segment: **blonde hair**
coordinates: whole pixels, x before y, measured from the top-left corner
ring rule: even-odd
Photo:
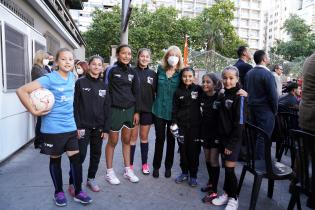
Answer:
[[[48,56],[50,55],[46,52],[42,50],[38,50],[35,54],[34,61],[33,60],[34,64],[40,65],[39,66],[43,67],[43,59],[50,57]]]
[[[161,64],[161,65],[165,71],[171,67],[168,63],[167,58],[168,60],[169,54],[172,50],[173,51],[176,53],[179,58],[179,61],[177,65],[176,70],[179,70],[184,68],[184,66],[181,50],[180,51],[179,47],[175,46],[170,46],[166,51],[162,59]]]

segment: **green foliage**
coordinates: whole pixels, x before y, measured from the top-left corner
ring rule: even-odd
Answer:
[[[154,12],[149,12],[146,4],[140,8],[133,7],[132,14],[129,23],[129,43],[133,50],[133,55],[135,59],[137,49],[145,47],[151,49],[152,53],[152,60],[155,62],[161,59],[164,53],[163,50],[172,45],[177,45],[183,50],[185,34],[189,35],[189,47],[194,50],[200,50],[205,48],[205,43],[207,43],[207,49],[214,49],[225,56],[232,57],[236,57],[235,49],[240,45],[245,43],[237,35],[231,22],[234,18],[234,4],[229,0],[220,0],[210,8],[205,9],[200,15],[195,18],[190,18],[186,17],[178,18],[178,14],[176,9],[171,7],[160,7]],[[93,14],[93,22],[87,31],[83,35],[87,43],[86,52],[86,56],[97,54],[102,55],[107,61],[110,55],[110,45],[115,45],[119,44],[120,34],[120,8],[116,5],[111,12],[107,12],[98,10]]]
[[[283,27],[290,36],[291,40],[286,42],[278,40],[275,47],[271,48],[271,52],[275,53],[279,55],[283,56],[283,58],[287,60],[292,61],[296,58],[301,57],[306,57],[312,54],[315,50],[315,34],[311,32],[311,27],[306,24],[304,20],[300,18],[296,15],[291,15],[289,19],[286,20]]]

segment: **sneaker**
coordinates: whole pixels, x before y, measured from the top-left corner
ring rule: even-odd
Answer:
[[[146,163],[142,165],[142,171],[144,175],[149,175],[150,174],[149,165]]]
[[[211,204],[213,200],[214,199],[218,197],[217,193],[213,192],[207,195],[203,198],[202,197],[202,202],[205,203]]]
[[[165,176],[166,178],[170,178],[171,176],[171,169],[166,169],[165,172]]]
[[[81,192],[74,197],[74,201],[79,202],[82,204],[88,204],[92,202],[92,199],[88,196],[86,192],[82,191],[79,191]]]
[[[238,199],[233,198],[229,198],[228,201],[227,205],[225,209],[226,210],[237,210],[239,205],[238,203]]]
[[[130,169],[126,169],[124,175],[124,177],[130,181],[131,182],[135,183],[139,182],[139,178],[134,174],[133,170],[129,168]]]
[[[75,189],[73,184],[69,184],[68,191],[68,192],[73,198],[75,195]]]
[[[99,192],[100,191],[100,187],[98,186],[95,180],[96,179],[88,179],[87,181],[87,185],[91,190],[91,191],[95,192]]]
[[[189,184],[191,187],[195,187],[198,186],[197,179],[195,178],[191,178],[190,177]]]
[[[159,170],[157,169],[153,169],[153,176],[154,178],[158,178],[159,176]]]
[[[67,204],[67,202],[64,192],[58,192],[60,193],[56,193],[54,196],[55,204],[58,206],[66,206]]]
[[[181,183],[186,180],[188,180],[188,174],[183,174],[182,172],[182,174],[178,176],[175,180],[175,183],[179,184],[180,183]]]
[[[115,172],[112,170],[107,170],[106,179],[109,183],[113,185],[117,185],[121,183],[120,182],[118,178],[116,176]]]
[[[220,196],[212,200],[212,204],[218,206],[224,205],[228,203],[228,195],[225,193]]]

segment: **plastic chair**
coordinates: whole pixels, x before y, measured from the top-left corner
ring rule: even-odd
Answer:
[[[315,135],[305,131],[292,129],[290,132],[292,139],[294,139],[297,147],[296,156],[296,165],[295,169],[296,173],[291,183],[290,189],[291,195],[290,201],[288,206],[288,210],[293,210],[296,204],[298,210],[301,210],[301,206],[300,195],[302,193],[308,195],[307,206],[315,210],[315,176],[314,178],[315,172]]]
[[[264,178],[268,179],[268,197],[272,198],[273,194],[274,182],[276,180],[287,180],[293,178],[293,172],[291,168],[279,162],[272,161],[271,150],[271,141],[267,134],[261,129],[247,122],[245,125],[244,137],[246,142],[247,148],[247,159],[246,163],[243,167],[239,183],[238,190],[238,194],[240,193],[243,182],[247,171],[254,175],[254,181],[251,196],[249,210],[255,210],[256,205],[262,181],[263,177]],[[256,160],[256,144],[257,134],[263,137],[265,144],[265,160]]]
[[[276,119],[279,136],[279,138],[276,143],[276,156],[278,161],[280,162],[282,157],[285,152],[286,155],[288,151],[290,151],[291,161],[291,165],[292,169],[294,167],[295,155],[296,152],[295,149],[294,141],[289,134],[289,130],[292,129],[298,129],[298,116],[296,113],[288,112],[279,112],[277,115]]]

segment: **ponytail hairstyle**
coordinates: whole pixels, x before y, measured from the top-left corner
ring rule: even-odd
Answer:
[[[192,72],[194,77],[195,77],[195,72],[192,68],[188,67],[183,68],[180,72],[179,76],[180,80],[180,86],[184,86],[184,84],[182,80],[183,73],[187,71],[191,71]]]
[[[138,50],[137,57],[137,66],[139,66],[139,58],[142,53],[146,51],[146,53],[147,51],[151,59],[151,50],[147,48],[142,48]]]
[[[226,71],[234,71],[236,76],[239,78],[239,71],[237,67],[230,65],[226,67],[223,69],[221,76],[222,76],[222,79]],[[236,86],[239,90],[241,87],[241,85],[239,81],[236,83]]]
[[[202,79],[204,79],[204,77],[208,77],[211,81],[212,79],[212,83],[214,84],[214,90],[217,92],[219,92],[223,87],[222,83],[215,73],[208,73],[204,75],[203,74]]]

